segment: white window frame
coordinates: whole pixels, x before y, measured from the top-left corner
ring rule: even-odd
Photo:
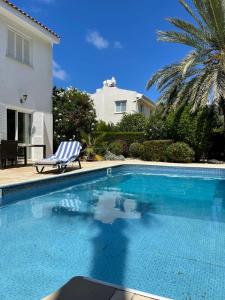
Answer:
[[[127,109],[127,100],[119,100],[115,101],[115,113],[118,114],[122,114],[126,113]],[[120,111],[117,111],[117,106],[118,108],[117,104],[119,104],[120,102]],[[122,104],[125,103],[125,109],[123,112],[122,108]]]
[[[6,52],[6,56],[12,59],[13,59],[18,62],[28,66],[32,66],[32,39],[29,37],[20,32],[9,26],[7,28],[7,43]],[[18,37],[22,38],[22,60],[17,59],[16,56],[17,56],[16,49],[16,36],[20,36]],[[10,52],[8,47],[9,45],[8,41],[9,37],[9,32],[10,30],[13,34],[14,32],[14,55],[10,55],[9,52]],[[24,41],[28,41],[29,45],[29,63],[25,62],[24,53]]]

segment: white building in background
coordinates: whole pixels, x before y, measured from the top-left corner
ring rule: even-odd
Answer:
[[[103,86],[101,89],[97,89],[95,93],[91,95],[92,100],[93,99],[95,107],[98,120],[102,120],[108,123],[113,123],[115,124],[119,122],[125,113],[129,114],[134,113],[143,113],[147,117],[150,115],[155,106],[155,104],[148,98],[142,94],[129,90],[121,89],[116,86],[116,81],[114,77],[110,80],[103,81]]]
[[[0,0],[0,97],[0,140],[4,139],[17,140],[21,143],[34,144],[46,144],[47,148],[47,154],[52,152],[53,131],[52,112],[52,59],[53,44],[58,44],[60,41],[58,35],[48,28],[25,13],[10,2],[6,0]],[[32,158],[36,158],[42,155],[41,149],[33,149]]]

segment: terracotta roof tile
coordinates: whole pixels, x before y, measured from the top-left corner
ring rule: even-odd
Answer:
[[[58,38],[60,38],[60,36],[43,24],[25,12],[9,1],[7,0],[1,0],[5,3],[20,13],[34,22],[53,35]]]

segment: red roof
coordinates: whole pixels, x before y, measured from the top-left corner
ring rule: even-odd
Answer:
[[[53,35],[58,38],[60,38],[59,35],[57,35],[54,31],[50,29],[46,26],[25,12],[9,1],[7,0],[1,0],[11,7],[20,13],[34,22]]]

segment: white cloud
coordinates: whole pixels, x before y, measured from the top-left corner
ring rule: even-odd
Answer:
[[[92,31],[88,33],[86,37],[86,41],[94,46],[98,49],[104,49],[109,47],[109,43],[108,40],[106,40],[103,36],[102,37],[98,31]]]
[[[120,41],[115,41],[114,44],[114,48],[118,49],[122,49],[123,47],[123,46]]]
[[[67,79],[68,75],[65,70],[62,69],[60,65],[53,60],[53,77],[63,81]]]

